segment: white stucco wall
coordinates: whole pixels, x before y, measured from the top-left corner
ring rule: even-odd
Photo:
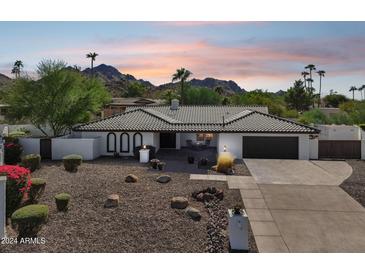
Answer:
[[[227,151],[233,154],[237,158],[242,158],[242,136],[257,136],[278,137],[298,137],[299,149],[299,159],[304,160],[308,160],[310,157],[310,153],[309,134],[256,134],[254,133],[250,134],[244,133],[246,134],[240,133],[220,133],[218,140],[219,140],[217,148],[218,153],[224,151],[224,144],[227,148]]]
[[[84,160],[92,160],[100,156],[100,138],[67,138],[69,137],[53,138],[52,141],[52,160],[61,160],[65,156],[71,154],[77,154],[82,156]]]
[[[32,154],[40,154],[40,138],[19,138],[19,142],[23,147],[23,155]]]
[[[361,138],[361,159],[364,160],[365,160],[365,132],[363,129],[361,132],[362,137]]]
[[[188,140],[192,140],[193,142],[197,140],[197,133],[180,133],[180,141],[181,147],[185,147],[187,146],[186,141]],[[213,139],[211,141],[209,146],[212,147],[216,147],[217,145],[217,138],[218,134],[214,133],[213,135]]]
[[[311,158],[309,159],[314,159],[312,160],[318,159],[318,138],[314,138],[316,139],[309,139],[310,153],[309,157]]]
[[[81,132],[81,137],[84,138],[93,138],[100,137],[100,155],[105,156],[112,156],[114,152],[107,152],[107,136],[109,132]],[[116,150],[120,155],[125,156],[133,156],[133,137],[136,132],[127,132],[129,135],[129,151],[128,153],[124,153],[120,152],[120,137],[123,132],[114,132],[116,137]],[[156,146],[157,144],[159,147],[159,137],[157,138],[158,133],[148,132],[139,132],[142,134],[143,140],[143,144],[148,145]]]
[[[361,130],[360,128],[356,126],[342,125],[317,125],[316,127],[321,130],[321,132],[319,136],[319,140],[360,140],[361,138]]]

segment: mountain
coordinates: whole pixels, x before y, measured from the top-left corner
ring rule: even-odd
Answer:
[[[163,91],[169,89],[178,89],[179,83],[168,83],[157,86],[155,86],[148,81],[141,79],[137,79],[132,75],[128,74],[124,74],[114,67],[109,65],[102,64],[95,67],[93,73],[103,81],[108,89],[114,97],[118,97],[125,96],[128,92],[128,87],[133,83],[138,83],[147,91],[153,93],[159,91]],[[202,80],[198,79],[193,79],[187,83],[194,87],[204,87],[208,88],[213,89],[217,87],[222,87],[225,95],[231,95],[237,93],[245,92],[245,90],[239,86],[234,81],[230,80],[229,81],[216,79],[209,77]],[[85,69],[81,72],[86,75],[91,76],[92,72],[90,68]]]
[[[233,94],[237,93],[246,92],[246,90],[242,88],[235,82],[231,80],[221,80],[209,77],[202,80],[196,79],[195,78],[190,81],[189,82],[191,86],[202,87],[206,87],[211,89],[215,89],[217,87],[222,87],[225,92],[229,94]]]
[[[91,76],[93,72],[98,78],[102,80],[107,88],[111,93],[115,97],[121,97],[128,93],[128,88],[131,83],[135,82],[139,83],[147,90],[149,90],[155,86],[149,82],[142,79],[136,79],[133,75],[127,74],[122,73],[114,67],[109,65],[102,64],[94,67],[93,71],[89,68],[82,71],[83,74]]]

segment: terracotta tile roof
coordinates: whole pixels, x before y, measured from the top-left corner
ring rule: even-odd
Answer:
[[[316,133],[320,130],[272,115],[255,110],[254,107],[247,106],[180,106],[178,110],[171,110],[169,106],[146,106],[144,107],[138,107],[128,108],[125,113],[119,114],[103,119],[74,127],[73,131],[160,131],[183,132],[241,132],[284,133],[305,133],[309,134]]]

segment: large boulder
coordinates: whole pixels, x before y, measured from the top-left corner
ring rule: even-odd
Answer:
[[[201,219],[201,214],[199,210],[193,207],[189,207],[191,206],[187,207],[185,211],[186,211],[187,215],[191,217],[193,220],[198,221]]]
[[[130,183],[134,183],[138,181],[138,177],[136,175],[132,174],[128,174],[125,179],[125,182]]]
[[[172,208],[181,209],[185,209],[188,205],[189,203],[187,198],[183,197],[173,197],[171,200],[171,206]]]
[[[115,194],[111,194],[111,196],[110,194],[104,204],[104,207],[107,208],[113,208],[118,206],[119,204],[119,195]]]
[[[157,177],[156,181],[160,183],[167,183],[171,181],[171,177],[168,175],[162,175],[158,177]]]

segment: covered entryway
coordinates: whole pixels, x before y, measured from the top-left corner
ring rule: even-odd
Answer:
[[[176,134],[174,133],[160,133],[160,148],[165,148],[176,149]]]
[[[298,137],[281,137],[247,136],[243,136],[242,145],[243,150],[242,152],[243,158],[248,158],[271,159],[298,159],[299,153],[298,141]]]

